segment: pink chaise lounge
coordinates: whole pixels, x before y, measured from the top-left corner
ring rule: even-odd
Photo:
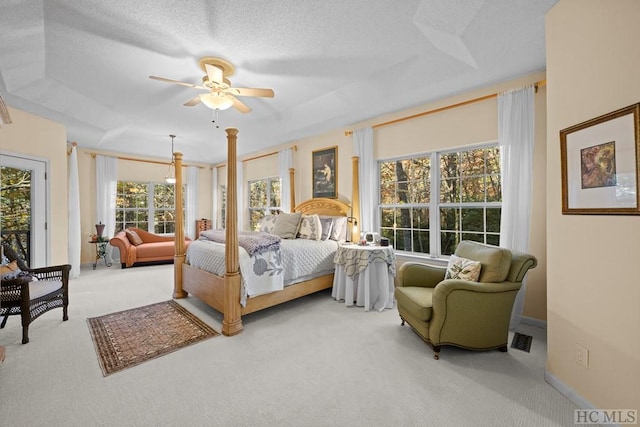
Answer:
[[[174,259],[174,236],[170,235],[158,235],[136,228],[132,227],[120,232],[108,242],[113,246],[119,249],[122,268],[144,265],[168,263],[172,263]],[[185,237],[185,248],[192,240]]]

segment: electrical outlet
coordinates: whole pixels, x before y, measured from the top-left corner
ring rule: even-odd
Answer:
[[[576,362],[580,365],[586,368],[588,368],[589,362],[589,350],[586,348],[578,344],[575,345],[576,351]]]

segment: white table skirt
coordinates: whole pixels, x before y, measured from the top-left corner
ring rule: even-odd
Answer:
[[[345,273],[344,265],[336,264],[332,293],[332,297],[338,300],[344,300],[346,306],[353,306],[355,301],[355,306],[363,306],[366,312],[373,308],[381,312],[386,308],[393,308],[394,304],[394,278],[388,267],[387,262],[377,261],[370,264],[362,271],[353,278],[348,277]]]

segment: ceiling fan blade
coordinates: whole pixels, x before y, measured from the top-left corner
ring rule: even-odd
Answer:
[[[224,79],[223,70],[220,68],[207,63],[203,65],[205,65],[206,72],[210,82],[213,82],[219,85],[221,85],[224,83]]]
[[[249,113],[251,110],[251,108],[233,96],[229,94],[226,95],[233,101],[233,107],[237,110],[242,113]]]
[[[274,97],[274,92],[272,89],[252,88],[238,88],[232,87],[227,90],[227,92],[233,95],[240,96],[266,97],[270,98]]]
[[[185,106],[194,106],[200,103],[201,102],[201,98],[198,96],[183,104]]]
[[[150,79],[152,79],[164,82],[178,84],[187,87],[199,89],[207,89],[207,88],[189,83],[170,79],[160,77],[156,76],[149,76]]]

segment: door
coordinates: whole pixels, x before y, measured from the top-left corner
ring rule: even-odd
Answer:
[[[47,252],[48,248],[46,214],[47,201],[46,180],[46,162],[27,158],[18,155],[0,154],[0,231],[3,240],[8,240],[31,267],[41,267],[47,265]]]

